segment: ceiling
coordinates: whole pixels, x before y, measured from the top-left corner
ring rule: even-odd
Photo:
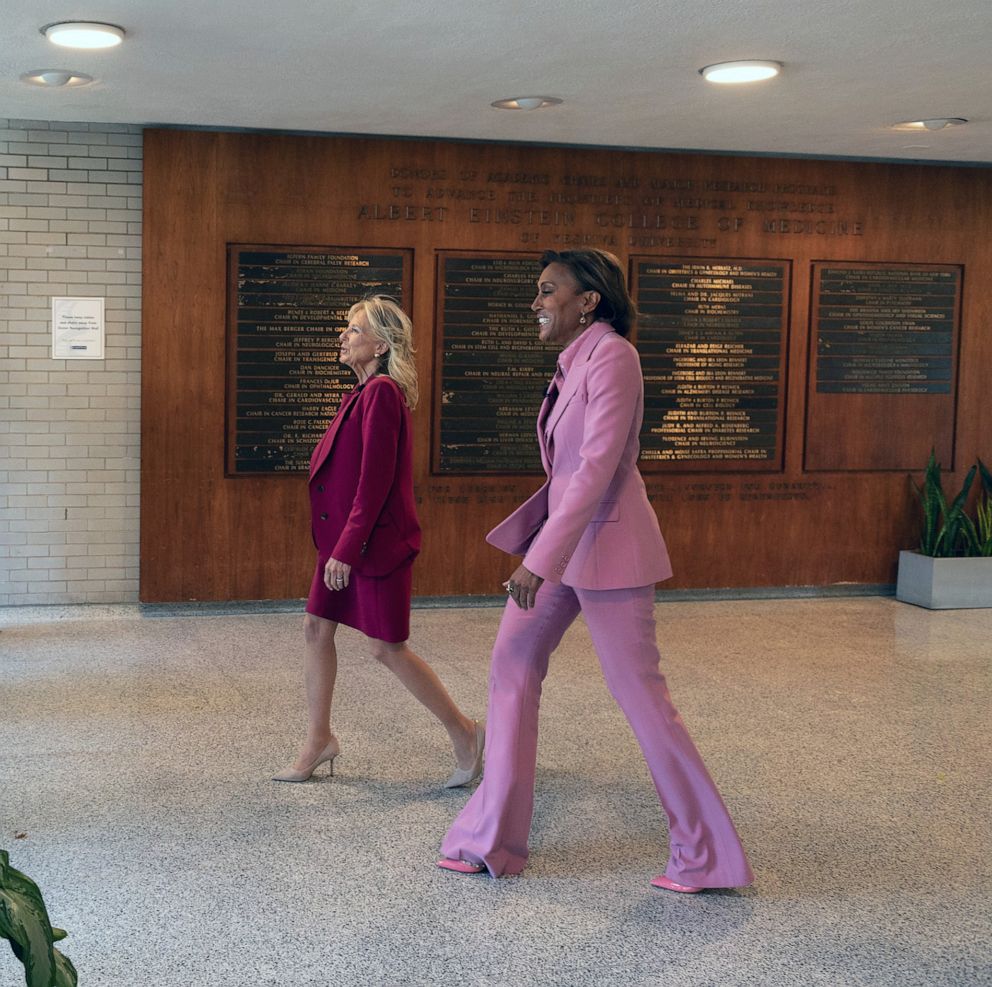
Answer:
[[[278,0],[3,0],[3,32],[0,36],[0,115],[8,118],[281,130],[909,160],[992,163],[992,2],[985,0],[633,0],[617,3],[586,0],[462,0],[461,4],[431,0]],[[52,21],[84,19],[116,23],[128,32],[122,48],[98,53],[53,47],[38,31]],[[775,59],[786,65],[779,79],[740,87],[718,87],[703,81],[697,70],[710,63],[743,58]],[[53,67],[91,74],[98,82],[78,89],[43,90],[18,81],[23,72]],[[936,117],[966,117],[969,125],[934,132],[900,133],[888,128],[893,122]],[[562,106],[528,112],[491,109],[495,99],[524,95],[559,96]]]

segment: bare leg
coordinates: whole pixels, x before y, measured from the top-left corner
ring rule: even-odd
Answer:
[[[330,727],[331,707],[337,669],[337,656],[334,638],[338,623],[307,613],[304,619],[305,654],[304,673],[308,718],[307,738],[293,766],[297,770],[301,770],[310,764],[328,745],[334,735]]]
[[[392,643],[370,638],[374,657],[393,672],[410,693],[434,715],[444,726],[452,742],[458,766],[464,768],[471,767],[476,755],[476,739],[474,723],[459,710],[432,668],[405,643]]]

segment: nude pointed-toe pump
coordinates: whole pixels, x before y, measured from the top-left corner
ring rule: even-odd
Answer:
[[[272,777],[272,781],[300,783],[309,780],[316,768],[325,762],[329,764],[329,775],[333,776],[334,759],[340,754],[340,746],[337,738],[333,738],[312,762],[303,769],[298,770],[291,767]]]
[[[483,769],[485,738],[485,726],[475,721],[476,753],[472,766],[468,768],[457,768],[445,781],[443,787],[447,789],[462,787],[471,783],[481,776]]]

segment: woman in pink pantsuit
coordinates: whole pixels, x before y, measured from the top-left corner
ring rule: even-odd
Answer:
[[[305,645],[305,678],[308,718],[307,736],[294,764],[273,778],[280,782],[304,782],[325,762],[332,766],[341,749],[331,726],[331,705],[337,670],[336,629],[341,623],[366,633],[372,656],[391,670],[403,684],[445,727],[452,742],[457,766],[443,787],[459,787],[474,781],[482,771],[484,730],[459,710],[430,666],[408,647],[413,560],[420,550],[421,534],[414,503],[412,472],[411,410],[417,403],[418,390],[410,321],[395,301],[386,296],[370,296],[350,308],[348,326],[340,333],[340,361],[357,375],[357,387],[343,399],[336,415],[312,455],[309,483],[312,534],[318,555],[304,619]]]
[[[524,559],[506,584],[509,596],[491,659],[485,778],[444,838],[439,867],[464,873],[517,874],[525,867],[533,808],[539,701],[551,654],[578,613],[584,614],[608,687],[627,717],[643,752],[669,822],[670,850],[666,869],[650,883],[671,891],[694,892],[704,888],[748,886],[754,878],[728,812],[669,695],[659,664],[653,613],[655,583],[672,575],[667,551],[637,467],[644,386],[637,354],[626,338],[635,312],[618,260],[602,250],[546,252],[534,304],[541,340],[561,347],[558,367],[538,416],[538,442],[548,480],[540,490],[487,536],[490,544]]]

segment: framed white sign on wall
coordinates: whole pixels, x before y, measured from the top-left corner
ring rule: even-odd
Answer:
[[[105,299],[101,297],[52,297],[52,359],[104,359],[105,319]]]

